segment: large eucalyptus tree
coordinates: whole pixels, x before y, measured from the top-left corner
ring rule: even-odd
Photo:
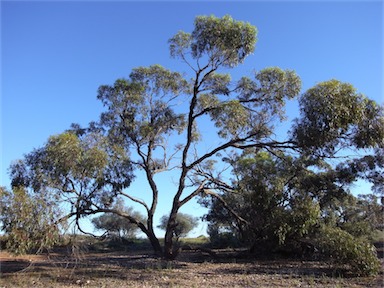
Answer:
[[[180,175],[172,199],[172,206],[166,227],[164,252],[165,258],[174,258],[177,254],[174,244],[174,234],[177,224],[176,218],[180,208],[192,199],[201,194],[214,192],[208,188],[215,182],[209,173],[212,160],[218,153],[231,149],[243,149],[247,147],[293,147],[294,143],[289,141],[281,142],[271,139],[273,120],[283,118],[284,99],[294,97],[300,90],[300,81],[294,72],[273,68],[266,69],[256,74],[254,80],[244,77],[237,81],[231,81],[230,74],[222,74],[223,70],[233,68],[243,62],[247,56],[254,51],[256,40],[256,28],[247,23],[239,22],[228,16],[222,18],[210,17],[196,17],[195,28],[192,33],[179,32],[169,40],[171,56],[184,62],[192,73],[192,79],[184,79],[181,74],[169,71],[158,65],[134,69],[128,80],[116,80],[114,85],[100,87],[98,97],[108,109],[100,118],[107,136],[129,153],[135,153],[133,164],[145,171],[153,201],[149,204],[136,201],[146,208],[148,216],[147,227],[151,230],[159,195],[154,175],[167,170],[177,168]],[[222,140],[210,150],[199,153],[198,144],[206,139],[199,127],[210,119],[213,123],[214,129],[208,133],[214,133]],[[170,136],[175,146],[170,145]]]
[[[218,192],[230,186],[221,177],[223,171],[214,165],[225,155],[251,148],[272,152],[280,149],[295,151],[301,146],[311,147],[317,129],[323,133],[321,145],[328,149],[333,147],[331,142],[344,131],[342,126],[329,130],[324,129],[323,124],[315,125],[316,114],[321,115],[321,110],[313,108],[310,114],[303,114],[303,118],[296,123],[293,137],[283,140],[274,134],[274,124],[285,119],[284,107],[286,99],[294,98],[300,93],[301,81],[294,71],[277,68],[267,68],[256,73],[251,77],[243,77],[234,81],[226,72],[243,63],[246,57],[254,52],[258,31],[251,24],[235,20],[230,17],[197,16],[191,33],[180,31],[169,40],[170,53],[172,57],[181,61],[187,69],[185,74],[168,70],[159,65],[133,69],[128,79],[118,79],[113,85],[104,85],[99,88],[97,97],[104,104],[105,110],[99,121],[86,128],[74,126],[64,134],[51,137],[45,147],[26,156],[24,168],[14,170],[14,184],[32,187],[35,191],[44,190],[54,191],[62,201],[70,204],[70,212],[66,218],[74,217],[78,224],[81,217],[102,212],[116,213],[139,227],[148,237],[155,252],[169,259],[176,258],[178,251],[174,236],[180,208],[194,198],[208,196],[215,197],[232,213],[236,213]],[[154,232],[154,219],[159,197],[168,197],[171,205],[163,248]],[[129,188],[135,169],[140,169],[144,172],[150,190],[141,192],[151,195],[150,201],[146,202],[130,193]],[[146,222],[110,206],[117,197],[122,197],[143,207],[146,212]],[[156,175],[171,170],[178,175],[176,184],[169,187],[170,192],[160,196]],[[319,86],[307,92],[321,98],[323,89]],[[373,107],[366,119],[377,118],[377,109]],[[334,125],[342,125],[351,119],[343,118]],[[367,120],[358,126],[371,127],[372,123]],[[335,89],[343,85],[338,82],[329,82]],[[200,145],[205,141],[210,141],[210,145]],[[361,138],[355,136],[354,141],[359,142]],[[345,111],[335,111],[341,115]]]

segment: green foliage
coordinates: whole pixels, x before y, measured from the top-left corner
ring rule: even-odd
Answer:
[[[305,92],[300,99],[300,104],[302,117],[299,121],[298,119],[293,131],[293,138],[296,139],[301,146],[314,151],[319,151],[327,155],[333,155],[336,149],[352,146],[359,148],[367,148],[384,147],[384,123],[383,108],[378,105],[373,101],[356,92],[356,90],[351,84],[345,83],[335,80],[331,80],[326,82],[322,82]]]
[[[176,113],[169,105],[169,101],[175,99],[182,93],[188,90],[188,83],[183,79],[181,74],[167,70],[159,65],[155,65],[148,67],[141,67],[134,69],[130,76],[130,80],[120,79],[115,82],[113,86],[104,85],[99,88],[98,97],[109,110],[102,114],[101,123],[109,128],[110,136],[121,145],[135,143],[143,145],[149,142],[160,143],[163,141],[164,134],[170,134],[174,131],[181,133],[185,128],[185,124],[184,115]]]
[[[315,201],[309,197],[296,197],[290,200],[291,204],[290,203],[291,208],[286,210],[287,214],[282,216],[287,220],[285,222],[282,218],[282,222],[288,227],[287,232],[282,238],[279,234],[279,245],[284,244],[287,237],[291,240],[298,240],[303,238],[312,233],[319,221],[321,211],[320,210],[320,205]]]
[[[62,180],[60,176],[71,176],[76,179],[86,178],[93,179],[100,181],[103,176],[103,170],[108,164],[108,156],[106,152],[101,150],[99,147],[91,145],[85,141],[82,143],[80,139],[73,133],[64,133],[59,135],[50,137],[46,146],[44,162],[56,168],[52,172],[51,180],[59,180],[58,186]]]
[[[176,227],[174,230],[174,236],[178,239],[181,237],[186,237],[188,233],[194,229],[198,224],[198,218],[187,214],[182,213],[178,213],[176,219]],[[167,228],[169,216],[165,215],[160,218],[160,225],[157,227],[165,231]]]
[[[361,276],[367,276],[376,275],[379,271],[381,264],[377,257],[376,252],[374,247],[366,241],[360,239],[353,236],[347,232],[339,228],[335,228],[327,226],[322,226],[316,239],[317,244],[322,253],[330,257],[337,264],[343,264],[350,265],[354,273],[355,273]]]
[[[131,165],[127,155],[122,154],[120,149],[113,149],[116,147],[107,141],[102,135],[98,134],[90,133],[84,136],[80,136],[71,131],[54,136],[51,136],[45,146],[28,154],[23,161],[18,164],[11,167],[12,185],[20,184],[30,187],[37,193],[41,193],[44,191],[57,197],[68,198],[76,197],[76,201],[71,202],[72,210],[77,210],[77,216],[89,212],[92,205],[96,204],[100,207],[107,207],[112,203],[117,192],[121,189],[128,186],[133,178]]]
[[[92,219],[93,224],[97,230],[101,230],[113,235],[115,234],[121,238],[133,238],[138,230],[137,225],[131,223],[125,218],[121,216],[110,213],[105,213],[101,215]],[[145,222],[145,217],[138,212],[134,211],[132,207],[124,207],[123,202],[118,200],[112,207],[115,210],[117,210],[129,215],[142,222]]]
[[[195,245],[202,246],[208,244],[209,244],[209,238],[203,235],[201,235],[195,238],[184,238],[180,240],[181,245],[182,244],[189,245]]]
[[[215,108],[220,104],[220,100],[219,99],[216,95],[212,94],[200,94],[198,100],[198,106],[199,110],[203,111],[206,110],[210,110]]]
[[[256,28],[248,23],[236,21],[227,15],[222,18],[218,18],[214,16],[198,16],[195,20],[195,27],[191,34],[187,33],[181,31],[169,40],[170,46],[170,52],[172,57],[176,57],[185,58],[186,50],[190,50],[193,58],[197,59],[201,58],[205,55],[209,57],[211,63],[219,63],[225,67],[233,67],[243,62],[246,57],[254,51],[257,31]]]
[[[239,135],[246,126],[248,126],[248,121],[250,116],[248,112],[241,104],[238,100],[233,100],[223,103],[210,113],[215,122],[215,127],[219,128],[218,135],[224,138],[229,138],[238,137]]]
[[[373,194],[355,197],[346,189],[351,182],[350,175],[341,169],[334,169],[320,161],[305,157],[296,159],[281,153],[254,152],[250,150],[242,155],[225,160],[233,165],[235,178],[233,179],[236,190],[221,194],[222,198],[232,210],[223,209],[222,201],[213,198],[208,205],[210,210],[206,218],[209,222],[210,232],[216,245],[235,245],[229,239],[235,238],[252,247],[251,251],[277,251],[282,250],[296,254],[304,254],[308,252],[300,248],[301,242],[309,243],[324,256],[333,258],[336,264],[349,264],[353,272],[362,275],[368,275],[377,273],[378,262],[375,251],[368,241],[372,241],[378,228],[382,226],[383,217],[382,208],[378,201],[378,197]],[[371,165],[370,171],[376,165]],[[313,168],[317,167],[316,173]]]
[[[269,154],[264,152],[259,152],[251,159],[248,155],[244,158],[240,158],[237,162],[235,172],[238,178],[238,187],[241,197],[245,199],[240,211],[245,211],[240,214],[245,216],[248,221],[250,229],[249,229],[246,238],[254,239],[258,239],[269,244],[283,245],[287,239],[299,239],[309,233],[314,225],[318,222],[320,213],[319,204],[309,197],[299,191],[292,190],[287,185],[292,179],[292,173],[296,172],[297,168],[291,158],[280,154],[279,157],[273,157]]]
[[[199,115],[205,114],[209,115],[217,128],[218,136],[227,139],[251,139],[255,141],[268,136],[272,133],[273,127],[270,123],[277,118],[280,120],[284,120],[284,111],[285,99],[290,99],[296,96],[300,91],[301,85],[301,81],[294,71],[288,70],[284,71],[276,67],[272,67],[257,72],[254,76],[254,80],[244,77],[237,82],[234,91],[239,94],[234,98],[227,100],[220,100],[219,95],[229,96],[229,76],[214,73],[210,73],[198,89],[205,94],[199,94],[198,103]]]
[[[214,248],[220,248],[218,249],[240,247],[241,243],[238,238],[233,232],[234,231],[229,231],[224,229],[220,229],[219,225],[211,224],[208,227],[208,233],[210,241],[210,245]]]
[[[294,71],[290,70],[283,70],[277,67],[269,67],[271,68],[266,68],[257,73],[255,77],[259,83],[260,88],[261,92],[267,97],[271,97],[272,96],[278,100],[282,101],[283,98],[286,97],[290,99],[296,96],[300,91],[301,85],[301,81]],[[271,95],[270,91],[275,91],[275,95]]]
[[[200,91],[202,92],[206,90],[211,92],[213,96],[214,95],[222,95],[229,96],[230,93],[229,88],[231,78],[229,74],[221,74],[213,72],[212,73],[206,76],[205,80],[200,87]]]
[[[293,180],[292,173],[296,173],[298,168],[291,158],[282,154],[274,157],[264,151],[256,153],[246,153],[242,156],[234,158],[231,162],[234,167],[234,174],[236,175],[235,192],[223,194],[222,197],[234,211],[247,222],[240,221],[231,213],[222,208],[221,202],[212,198],[211,209],[206,219],[210,221],[213,231],[218,228],[224,227],[244,242],[256,246],[260,249],[269,248],[274,249],[294,240],[299,240],[312,232],[313,228],[318,222],[320,218],[320,207],[318,202],[298,191],[290,190],[288,184]]]
[[[1,212],[0,217],[1,229],[7,236],[6,248],[10,251],[17,254],[22,254],[34,252],[38,250],[50,248],[59,241],[59,224],[55,222],[59,219],[60,211],[54,200],[45,198],[44,195],[30,194],[24,187],[14,187],[11,192],[0,186],[0,208]]]
[[[158,95],[161,98],[166,95],[169,94],[177,95],[185,91],[189,88],[187,81],[183,79],[182,75],[179,73],[170,71],[166,69],[160,65],[154,65],[147,67],[139,67],[134,69],[130,75],[131,82],[134,83],[140,84],[144,92],[150,96]]]
[[[350,195],[337,201],[330,207],[323,210],[323,220],[329,227],[339,227],[350,234],[355,237],[362,238],[373,241],[375,234],[378,229],[382,229],[382,223],[384,223],[383,206],[379,204],[377,195],[371,194],[367,194],[356,197]]]
[[[345,181],[353,182],[357,179],[363,179],[369,182],[373,185],[372,190],[378,195],[384,196],[384,149],[375,149],[373,155],[366,155],[360,158],[349,160],[339,164],[336,169]]]

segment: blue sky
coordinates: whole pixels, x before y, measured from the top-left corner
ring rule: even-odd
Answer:
[[[8,167],[12,161],[43,145],[49,136],[64,131],[73,121],[84,125],[98,118],[103,109],[96,97],[97,88],[103,84],[111,84],[118,78],[127,77],[133,67],[157,64],[180,72],[188,71],[188,67],[169,57],[167,40],[180,30],[191,32],[195,16],[213,14],[219,17],[229,13],[235,19],[249,22],[258,28],[258,40],[254,55],[248,57],[244,64],[230,72],[233,79],[251,75],[253,71],[272,66],[295,70],[302,80],[304,91],[319,82],[334,78],[351,83],[362,93],[383,105],[383,1],[298,2],[216,1],[181,2],[141,1],[98,2],[56,1],[1,1],[1,161],[0,186],[9,186]],[[190,203],[183,212],[203,214],[203,210],[196,203]],[[297,116],[297,104],[293,102],[287,106],[287,113],[292,118]],[[167,211],[166,201],[161,200],[158,218]],[[203,234],[201,229],[196,234]]]

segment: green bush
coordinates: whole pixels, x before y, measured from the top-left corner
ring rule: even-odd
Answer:
[[[2,211],[0,215],[1,230],[7,235],[6,248],[9,251],[18,254],[34,253],[42,249],[47,249],[52,247],[59,242],[60,237],[59,232],[60,232],[59,225],[55,222],[60,216],[60,211],[53,203],[53,199],[47,200],[45,193],[35,194],[23,187],[13,187],[11,191],[3,187],[0,187],[0,211]]]
[[[360,276],[367,276],[376,275],[379,271],[380,267],[380,263],[373,245],[362,239],[357,238],[345,231],[339,228],[323,226],[320,230],[316,241],[321,253],[326,256],[332,259],[336,264],[349,265],[354,273]]]
[[[227,248],[235,248],[240,246],[240,243],[236,236],[235,236],[230,232],[222,232],[210,237],[210,243],[213,248],[220,248],[218,249]]]

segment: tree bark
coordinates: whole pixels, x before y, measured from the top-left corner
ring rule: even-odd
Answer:
[[[174,207],[171,212],[170,215],[166,231],[164,242],[164,250],[163,257],[167,260],[174,260],[178,255],[178,249],[175,249],[174,244],[173,233],[174,235],[174,230],[176,227],[176,217],[178,212],[178,208]]]
[[[154,232],[153,225],[153,214],[149,213],[148,214],[147,227],[141,222],[127,214],[113,209],[104,209],[100,208],[100,209],[93,211],[90,213],[88,213],[89,215],[98,213],[102,212],[107,213],[113,213],[120,216],[124,217],[133,224],[137,225],[138,228],[146,235],[150,242],[155,254],[158,256],[162,256],[163,254],[163,250],[161,245],[159,241]]]
[[[162,256],[163,254],[163,250],[158,239],[154,234],[155,233],[148,233],[147,236],[151,244],[153,249],[156,256]]]

